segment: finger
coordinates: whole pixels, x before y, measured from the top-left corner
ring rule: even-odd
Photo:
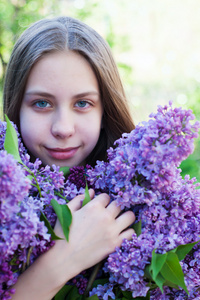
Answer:
[[[83,194],[81,194],[79,195],[74,198],[68,203],[68,207],[69,207],[71,211],[75,211],[81,208],[82,206],[83,201],[85,197],[85,195]],[[90,198],[93,199],[95,194],[95,191],[92,189],[90,189],[89,192]]]
[[[131,228],[130,228],[126,230],[121,233],[119,237],[120,237],[120,246],[121,244],[122,243],[124,239],[131,240],[133,236],[133,234],[136,232]]]
[[[105,207],[107,207],[110,202],[110,198],[108,194],[104,193],[100,194],[95,197],[94,198],[90,203],[93,204],[96,202],[98,202]]]
[[[89,189],[89,194],[91,199],[93,199],[95,195],[95,193],[94,189]]]
[[[84,194],[81,194],[79,195],[74,198],[67,204],[71,211],[75,211],[81,208],[82,206],[82,205],[84,198]]]
[[[135,220],[135,216],[133,212],[132,211],[129,211],[125,212],[118,217],[117,217],[116,221],[118,226],[122,228],[122,230],[123,230],[133,224]]]
[[[117,201],[113,201],[107,206],[107,210],[110,211],[110,212],[115,219],[119,214],[120,214],[121,210],[120,206],[115,202]]]

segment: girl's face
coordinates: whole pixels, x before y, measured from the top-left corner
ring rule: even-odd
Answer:
[[[85,58],[78,54],[70,51],[68,52],[56,52],[47,55],[35,64],[30,73],[27,83],[20,112],[20,129],[23,140],[26,146],[32,155],[39,158],[45,164],[71,167],[82,164],[94,148],[99,138],[103,111],[97,79],[90,65]]]

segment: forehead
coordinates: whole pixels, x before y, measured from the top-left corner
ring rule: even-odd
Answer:
[[[36,85],[45,85],[47,89],[51,89],[55,85],[59,88],[66,86],[69,88],[73,85],[75,87],[75,82],[77,83],[76,88],[86,86],[86,88],[94,88],[99,91],[99,88],[96,76],[90,64],[83,56],[78,53],[71,51],[64,51],[62,52],[57,52],[49,53],[42,57],[32,68],[27,81],[26,90],[31,86]]]
[[[71,67],[80,66],[90,71],[94,71],[93,70],[90,64],[86,58],[82,55],[77,52],[69,50],[64,50],[66,51],[55,51],[48,53],[44,54],[33,66],[31,69],[31,72],[37,70],[35,69],[40,69],[54,68],[54,65],[58,65],[61,61],[61,63],[59,66],[59,68],[62,64],[63,68],[62,68],[66,73],[70,68]],[[64,68],[67,66],[68,64],[68,68]]]

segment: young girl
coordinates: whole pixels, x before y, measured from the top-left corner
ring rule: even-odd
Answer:
[[[97,32],[78,20],[67,17],[59,17],[52,19],[44,19],[35,23],[22,34],[14,47],[7,69],[4,91],[4,111],[8,116],[18,127],[24,143],[33,159],[39,157],[44,165],[73,166],[89,164],[94,165],[97,160],[106,160],[106,151],[123,132],[130,132],[134,127],[128,109],[124,92],[117,69],[109,48],[107,44]],[[108,194],[100,194],[94,198],[94,191],[90,189],[90,195],[93,200],[81,208],[82,195],[75,197],[68,205],[72,213],[72,224],[70,228],[69,243],[64,240],[58,240],[52,248],[37,259],[19,278],[15,286],[16,291],[11,299],[51,299],[62,287],[71,278],[102,260],[117,247],[121,245],[123,238],[131,239],[133,229],[128,228],[134,221],[134,214],[129,211],[121,214],[120,209],[115,202],[110,202]],[[57,235],[64,236],[58,220],[54,229]]]

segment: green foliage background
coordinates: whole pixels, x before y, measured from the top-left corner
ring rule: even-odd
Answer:
[[[196,39],[200,31],[198,0],[185,1],[177,0],[162,0],[162,5],[156,0],[149,1],[145,0],[75,0],[0,0],[0,99],[2,98],[3,84],[6,67],[13,46],[18,36],[32,23],[41,18],[64,14],[80,19],[96,29],[108,42],[111,47],[119,69],[130,103],[131,110],[136,123],[147,119],[150,112],[155,111],[158,104],[163,105],[173,99],[174,105],[192,109],[199,121],[200,119],[200,78],[198,74],[200,69],[200,60],[197,53],[193,53],[185,58],[181,56],[180,48],[175,48],[177,40],[182,40],[185,49],[191,42],[194,46],[199,46]],[[195,152],[181,164],[183,177],[187,173],[200,180],[200,161],[199,157],[200,139],[195,142]],[[191,67],[194,57],[198,60],[193,63],[197,68],[192,70],[195,78],[184,76],[181,65],[187,66],[188,74],[191,73]],[[159,62],[157,75],[152,68],[147,78],[148,66],[156,60]],[[188,27],[188,18],[193,19],[192,27]],[[2,119],[2,101],[0,100],[0,116]],[[166,40],[175,33],[173,42]],[[149,46],[151,51],[146,55],[145,51]],[[194,36],[192,41],[187,40],[188,36]],[[139,74],[136,68],[141,66]],[[171,78],[167,72],[172,71]],[[191,12],[197,16],[190,16]],[[164,39],[167,44],[162,44]]]
[[[50,0],[52,1],[44,0],[0,0],[0,96],[2,100],[3,83],[6,67],[14,44],[20,34],[32,23],[42,18],[65,14],[79,19],[88,23],[89,24],[101,22],[102,26],[104,27],[103,32],[104,37],[108,42],[113,50],[120,52],[125,48],[125,49],[129,48],[127,35],[120,36],[114,33],[112,26],[112,17],[104,10],[104,6],[100,1],[90,0],[83,1],[69,0]],[[118,65],[121,70],[126,76],[127,82],[131,81],[131,77],[132,67],[125,63],[119,61]],[[0,100],[1,112],[0,117],[2,114],[2,104]],[[84,9],[81,8],[84,2]]]

